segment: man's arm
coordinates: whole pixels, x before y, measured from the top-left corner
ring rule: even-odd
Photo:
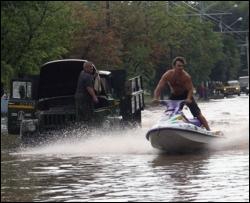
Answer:
[[[169,74],[170,74],[168,70],[161,78],[155,90],[154,91],[154,100],[159,100],[160,98],[161,91],[163,90],[166,85],[169,78]]]
[[[93,88],[92,87],[88,87],[86,88],[88,92],[91,96],[94,102],[97,103],[98,103],[98,99],[95,93]]]

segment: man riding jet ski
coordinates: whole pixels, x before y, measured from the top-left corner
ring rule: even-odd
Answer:
[[[196,120],[194,120],[194,123],[190,120],[186,118],[182,112],[182,108],[185,102],[163,102],[168,108],[163,117],[152,129],[150,129],[146,136],[150,141],[153,147],[166,150],[184,150],[201,149],[210,142],[211,138],[215,138],[215,132],[211,132],[206,119],[202,114],[200,109],[195,101],[193,97],[193,86],[191,76],[183,69],[186,64],[185,58],[181,57],[176,57],[172,63],[172,69],[166,71],[160,80],[154,92],[154,98],[153,103],[159,103],[160,95],[162,90],[168,85],[171,91],[170,100],[184,100]]]
[[[223,134],[218,131],[215,132],[206,130],[202,125],[200,121],[196,118],[190,119],[186,117],[182,111],[185,101],[183,100],[164,100],[159,102],[166,107],[168,107],[161,119],[147,132],[146,137],[151,143],[151,145],[155,148],[169,152],[187,152],[206,149],[213,141],[218,140],[217,138],[221,138],[224,136],[217,136]]]
[[[193,86],[192,82],[191,77],[184,69],[185,64],[186,66],[186,61],[184,57],[177,57],[173,60],[172,65],[172,69],[169,70],[165,72],[165,73],[161,78],[154,92],[154,102],[157,102],[160,98],[161,91],[168,85],[169,85],[171,92],[170,98],[168,99],[175,100],[186,100],[186,104],[189,108],[194,117],[197,117],[204,127],[208,130],[210,130],[207,121],[203,115],[202,114],[200,109],[195,101],[193,97]]]

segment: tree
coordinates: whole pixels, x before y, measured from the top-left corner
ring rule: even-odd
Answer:
[[[59,58],[68,51],[71,34],[73,30],[73,24],[70,13],[71,13],[70,7],[62,2],[36,1],[31,2],[29,1],[5,1],[1,3],[1,81],[8,85],[9,81],[11,78],[21,74],[31,74],[38,73],[40,65],[45,62]]]
[[[74,34],[74,39],[72,43],[72,48],[67,56],[71,58],[81,58],[93,61],[98,69],[114,69],[119,68],[122,63],[120,56],[121,55],[120,51],[122,45],[118,36],[118,34],[109,20],[110,25],[107,25],[106,16],[106,5],[101,2],[85,2],[85,4],[81,2],[72,2],[72,7],[74,10],[73,14],[78,22],[85,22]]]
[[[126,68],[129,77],[138,74],[142,75],[145,89],[153,91],[161,76],[171,65],[173,58],[177,56],[184,56],[188,63],[187,70],[191,75],[195,86],[206,80],[225,80],[237,78],[240,67],[239,43],[237,35],[226,35],[214,32],[219,30],[218,22],[206,16],[201,21],[199,16],[190,14],[198,14],[198,10],[201,5],[199,1],[185,2],[145,1],[120,1],[48,2],[8,1],[1,3],[1,50],[2,80],[6,82],[12,77],[20,73],[36,73],[42,63],[59,58],[80,58],[89,60],[94,62],[98,69],[115,69]],[[225,2],[211,2],[207,1],[202,4],[208,8],[205,12],[214,12],[218,10],[232,8],[233,16],[223,16],[223,22],[230,24],[239,17],[238,14],[243,14],[245,21],[235,25],[237,29],[248,30],[248,13],[249,3],[237,2],[238,8],[232,7],[237,1]]]
[[[229,80],[236,79],[238,78],[238,72],[240,65],[240,59],[238,47],[235,40],[234,40],[232,36],[231,36],[225,35],[227,36],[223,36],[223,45],[224,45],[223,49],[223,53],[217,63],[214,67],[211,74],[211,78],[213,78],[213,80],[219,81],[223,81],[225,82]]]

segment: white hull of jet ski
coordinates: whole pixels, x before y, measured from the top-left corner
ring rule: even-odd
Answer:
[[[151,145],[155,148],[169,152],[190,152],[194,151],[207,149],[211,143],[219,138],[223,137],[216,135],[215,136],[216,132],[208,131],[204,128],[198,127],[188,123],[179,123],[181,124],[161,125],[155,126],[149,130],[146,136],[151,143]]]

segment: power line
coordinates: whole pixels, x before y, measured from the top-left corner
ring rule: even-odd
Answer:
[[[207,13],[205,13],[205,10],[209,7],[205,8],[204,9],[204,5],[203,3],[205,2],[199,2],[201,3],[200,6],[201,4],[201,9],[199,10],[196,8],[192,6],[186,2],[185,1],[181,1],[181,3],[182,3],[189,8],[196,12],[198,12],[198,14],[193,14],[196,15],[197,15],[201,17],[201,21],[202,20],[202,16],[203,16],[208,19],[214,23],[216,22],[216,25],[223,26],[224,26],[225,29],[230,31],[234,31],[233,28],[232,28],[224,23],[224,22],[219,19],[218,19]],[[213,15],[217,15],[222,16],[220,15],[225,15],[230,14],[225,12],[226,13],[213,13]],[[241,35],[237,34],[239,33],[234,33],[242,40],[243,40]],[[187,15],[189,15],[188,13]]]

